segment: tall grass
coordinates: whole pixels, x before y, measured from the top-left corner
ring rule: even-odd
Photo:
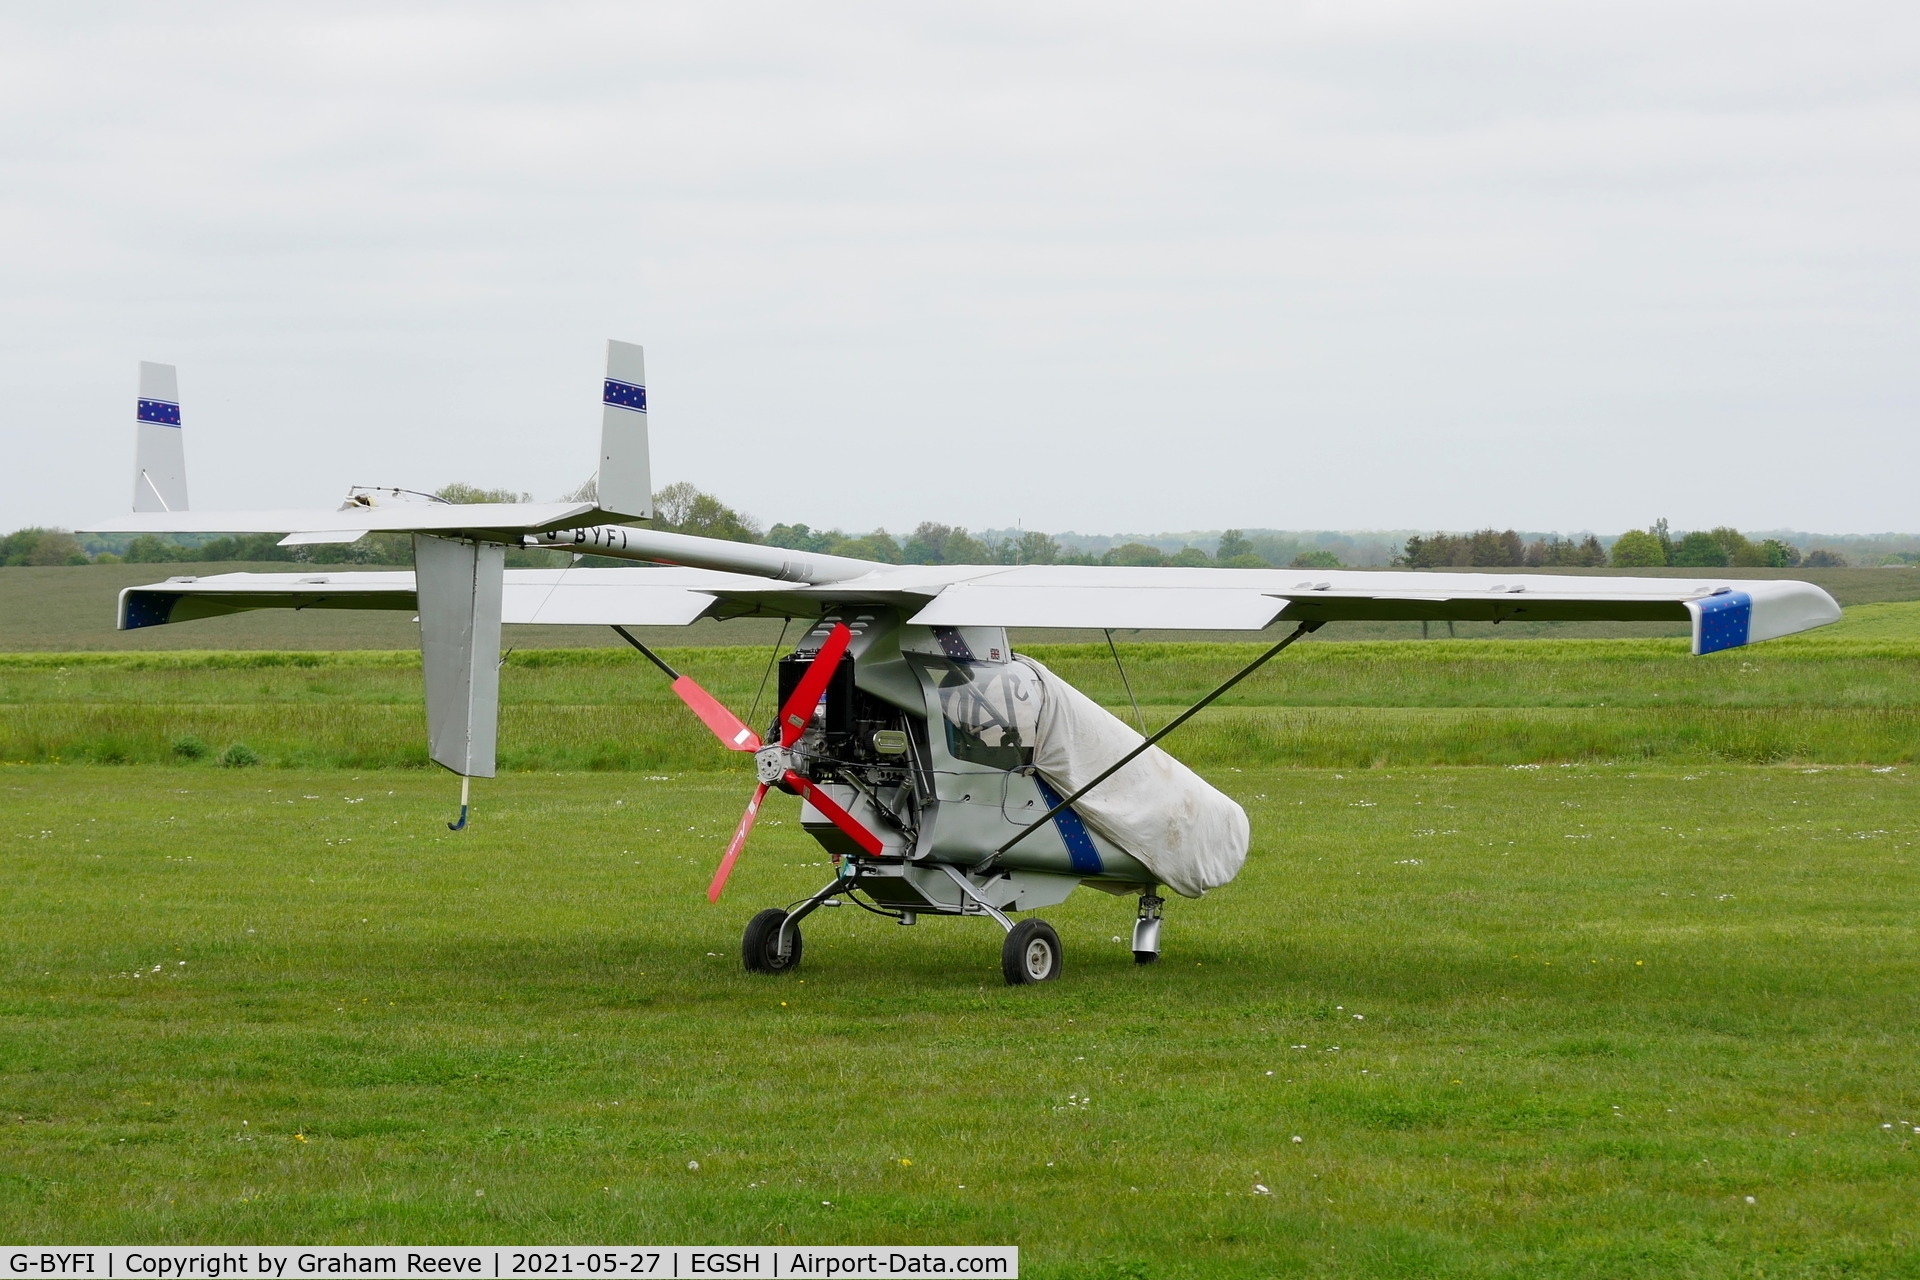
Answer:
[[[1913,759],[1920,737],[1920,645],[1897,642],[1775,644],[1694,660],[1679,641],[1533,641],[1325,644],[1289,652],[1169,740],[1169,749],[1198,766],[1215,769],[1266,765],[1471,764],[1579,760],[1894,762]],[[243,652],[0,655],[0,761],[216,762],[230,745],[241,742],[272,766],[417,767],[426,764],[418,655],[409,651]],[[504,661],[500,764],[509,770],[699,770],[727,764],[652,668],[634,654],[581,649],[514,652]],[[1150,724],[1163,723],[1259,653],[1260,645],[1138,644],[1122,647],[1122,660]],[[669,657],[744,716],[753,707],[771,652],[761,647],[688,647]],[[1060,645],[1032,650],[1052,670],[1130,719],[1126,690],[1106,646]]]

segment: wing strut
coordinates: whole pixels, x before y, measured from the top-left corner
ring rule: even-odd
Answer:
[[[1217,688],[1146,739],[1139,745],[1070,796],[1063,799],[1046,813],[1018,832],[996,850],[981,865],[988,865],[1036,830],[1045,825],[1118,771],[1299,639],[1325,625],[1318,620],[1299,623],[1295,630]]]
[[[1143,735],[1147,732],[1143,715],[1115,645],[1111,629],[1105,629],[1104,633],[1116,665],[1132,704],[1137,722]]]

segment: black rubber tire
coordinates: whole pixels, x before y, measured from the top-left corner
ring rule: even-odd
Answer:
[[[1031,919],[1019,922],[1005,937],[1002,955],[1003,976],[1008,985],[1023,985],[1054,980],[1059,976],[1063,963],[1063,953],[1057,932],[1043,920]]]
[[[1146,965],[1156,963],[1160,957],[1158,952],[1137,950],[1133,952],[1134,960],[1137,965]]]
[[[776,953],[780,927],[787,918],[787,912],[778,908],[768,908],[758,913],[750,920],[743,933],[742,952],[744,966],[750,973],[777,974],[789,972],[798,967],[801,961],[803,942],[798,924],[789,929],[790,952],[784,959]]]

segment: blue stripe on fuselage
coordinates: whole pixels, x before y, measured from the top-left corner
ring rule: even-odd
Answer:
[[[1104,865],[1090,835],[1078,814],[1070,806],[1056,814],[1053,821],[1066,847],[1072,868],[1076,871],[1088,874],[1097,874],[1104,871]],[[1051,809],[1060,804],[1062,797],[1036,772],[1033,776],[1045,804]]]

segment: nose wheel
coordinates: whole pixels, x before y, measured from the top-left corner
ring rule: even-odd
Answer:
[[[742,955],[745,968],[751,972],[767,974],[783,973],[798,967],[802,954],[802,940],[798,923],[788,923],[788,912],[778,908],[769,908],[756,914],[747,925],[742,938]]]

